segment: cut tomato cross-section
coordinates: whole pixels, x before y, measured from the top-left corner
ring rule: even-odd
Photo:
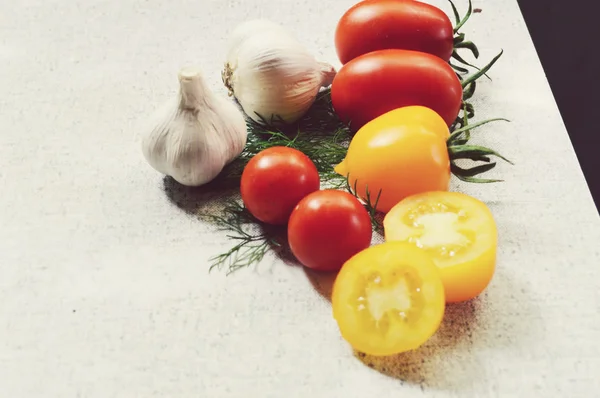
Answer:
[[[430,192],[407,197],[392,208],[386,215],[383,221],[386,241],[401,241],[408,242],[428,253],[439,268],[443,283],[447,302],[458,302],[470,299],[478,295],[487,287],[493,276],[495,269],[497,242],[497,229],[491,212],[484,203],[463,193],[441,191],[443,192]]]
[[[443,287],[437,267],[427,253],[408,243],[400,242],[387,242],[366,249],[354,256],[344,264],[335,281],[332,296],[333,313],[343,337],[356,350],[370,355],[383,356],[396,354],[417,348],[430,338],[437,330],[443,317],[445,304]]]

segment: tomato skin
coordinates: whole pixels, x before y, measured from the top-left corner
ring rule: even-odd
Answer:
[[[432,5],[413,0],[364,0],[351,7],[342,17],[338,23],[335,34],[335,45],[340,62],[344,64],[361,55],[370,52],[383,49],[404,49],[425,52],[436,56],[447,62],[451,57],[454,47],[454,33],[451,21],[443,11]]]
[[[367,201],[367,187],[372,206],[381,191],[376,208],[385,214],[400,201],[409,196],[428,191],[448,191],[451,176],[450,163],[446,142],[449,132],[442,119],[430,109],[418,106],[408,106],[390,111],[365,124],[352,138],[345,159],[333,168],[337,173],[348,178],[350,186],[356,189],[356,195]]]
[[[247,164],[241,176],[240,191],[244,205],[253,216],[264,223],[279,225],[286,224],[294,208],[302,198],[310,193],[320,189],[320,178],[316,167],[309,157],[300,151],[287,147],[272,147],[262,151],[253,157]]]
[[[336,190],[322,190],[310,194],[300,201],[290,216],[288,227],[288,240],[291,251],[301,264],[309,268],[320,271],[338,271],[346,261],[354,255],[370,245],[372,237],[372,226],[370,216],[364,207],[354,196],[347,192]]]
[[[419,105],[427,107],[438,113],[449,126],[454,122],[460,110],[463,93],[461,83],[453,69],[445,62],[439,58],[430,54],[408,50],[389,49],[376,51],[359,56],[343,66],[335,76],[331,89],[332,104],[337,115],[355,131],[368,122],[389,111],[406,106]]]

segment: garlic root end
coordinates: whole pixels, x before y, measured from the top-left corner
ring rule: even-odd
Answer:
[[[327,87],[331,85],[337,73],[336,69],[330,64],[325,62],[319,62],[322,79],[321,87]]]

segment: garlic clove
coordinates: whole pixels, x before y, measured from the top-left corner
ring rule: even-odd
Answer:
[[[224,84],[238,101],[246,114],[258,123],[275,119],[288,123],[297,122],[307,111],[314,102],[321,87],[326,87],[330,85],[336,72],[333,66],[319,61],[299,42],[279,25],[268,21],[254,20],[246,23],[235,29],[230,42],[227,61],[222,75]]]
[[[283,35],[287,36],[290,34],[280,25],[267,19],[254,19],[242,23],[235,28],[230,34],[227,46],[228,51],[226,60],[233,60],[236,58],[239,48],[243,47],[246,40],[256,34],[264,32],[268,32],[271,34]],[[237,65],[233,64],[231,68],[235,68]]]
[[[178,71],[179,93],[158,110],[151,120],[151,125],[142,140],[142,152],[148,163],[156,170],[172,177],[179,183],[189,186],[198,186],[208,183],[222,171],[223,167],[235,159],[242,151],[246,143],[247,133],[245,118],[236,105],[222,97],[215,95],[206,84],[199,68],[185,67]]]

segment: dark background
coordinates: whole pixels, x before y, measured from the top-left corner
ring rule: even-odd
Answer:
[[[519,5],[547,77],[595,202],[597,209],[600,208],[600,126],[600,59],[598,45],[600,37],[600,19],[593,9],[598,7],[596,0],[574,0],[570,1],[546,0],[518,0]]]

